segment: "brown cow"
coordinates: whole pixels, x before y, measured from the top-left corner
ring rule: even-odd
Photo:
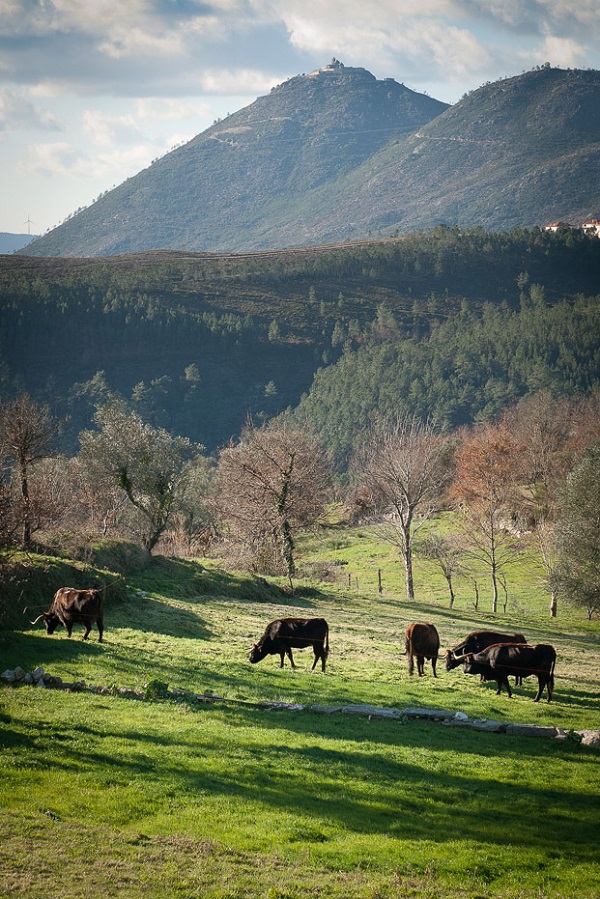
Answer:
[[[99,642],[103,641],[103,603],[100,589],[91,589],[83,590],[67,587],[63,587],[56,592],[51,606],[48,612],[44,613],[32,622],[33,626],[43,619],[48,634],[52,634],[59,625],[66,628],[68,637],[71,637],[73,625],[77,623],[83,624],[85,628],[83,639],[87,639],[92,627],[96,622],[99,634]]]
[[[414,667],[414,658],[416,655],[418,676],[423,676],[424,662],[426,658],[431,660],[433,675],[437,678],[436,665],[440,644],[438,632],[434,625],[430,623],[412,623],[406,631],[405,640],[406,652],[408,656],[408,667],[409,675],[413,675]]]

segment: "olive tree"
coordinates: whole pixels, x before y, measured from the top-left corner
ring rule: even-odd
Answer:
[[[113,401],[98,409],[94,417],[98,430],[83,432],[80,436],[80,457],[87,467],[92,483],[109,484],[117,489],[121,504],[125,502],[137,512],[141,525],[140,539],[144,547],[151,552],[167,527],[185,492],[189,477],[197,460],[201,455],[202,448],[185,438],[173,436],[165,430],[148,425],[134,412],[128,411],[122,402]]]
[[[588,447],[579,463],[569,475],[559,505],[559,514],[555,525],[556,561],[551,574],[551,587],[573,605],[586,609],[588,620],[596,612],[600,611],[600,441]]]

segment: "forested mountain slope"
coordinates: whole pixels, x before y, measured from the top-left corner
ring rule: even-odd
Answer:
[[[353,351],[349,347],[336,365],[317,371],[310,391],[286,418],[311,429],[328,449],[337,466],[344,469],[369,427],[378,420],[390,421],[406,413],[422,420],[435,419],[443,429],[451,432],[459,426],[496,418],[504,409],[527,394],[545,390],[556,396],[579,396],[600,388],[600,297],[578,299],[574,304],[563,302],[547,307],[542,289],[534,287],[523,293],[519,310],[488,304],[479,310],[464,308],[439,321],[426,341],[415,336],[382,341],[375,339]]]
[[[409,236],[341,246],[241,255],[153,253],[96,259],[52,259],[6,256],[0,263],[0,375],[3,395],[23,389],[49,404],[59,417],[70,416],[62,438],[65,449],[75,449],[79,430],[89,426],[95,404],[112,391],[127,397],[145,420],[202,443],[210,450],[238,435],[248,415],[259,421],[295,407],[305,393],[301,408],[341,461],[369,416],[405,407],[420,414],[433,410],[448,427],[495,414],[502,405],[544,385],[558,394],[587,391],[598,383],[600,241],[577,231],[553,234],[537,230],[500,233],[441,227]],[[530,308],[531,321],[519,318]]]
[[[291,79],[158,160],[25,249],[26,254],[49,256],[94,256],[158,249],[233,251],[300,246],[408,232],[442,223],[497,230],[543,225],[558,219],[578,225],[587,217],[600,214],[598,175],[600,168],[600,72],[543,68],[480,87],[451,107],[388,79],[378,80],[371,73],[336,63]]]

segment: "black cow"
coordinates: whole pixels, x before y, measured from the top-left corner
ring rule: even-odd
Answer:
[[[440,643],[438,632],[434,625],[430,623],[413,623],[406,629],[405,640],[406,652],[408,656],[408,667],[409,675],[413,675],[414,667],[414,658],[416,656],[418,676],[423,676],[425,659],[431,659],[433,675],[437,678],[436,667]]]
[[[465,639],[451,650],[446,650],[446,670],[450,671],[461,664],[460,658],[469,653],[476,653],[480,652],[491,645],[501,643],[527,643],[525,637],[521,634],[506,634],[490,631],[473,631]]]
[[[301,649],[312,646],[314,654],[314,660],[311,670],[314,670],[318,660],[321,660],[322,670],[325,671],[327,657],[329,652],[328,631],[328,622],[323,618],[315,618],[311,619],[290,617],[275,620],[269,623],[258,643],[254,643],[248,658],[249,662],[253,664],[259,662],[268,655],[280,654],[280,667],[283,668],[285,654],[289,658],[292,668],[296,667],[292,654],[292,648]]]
[[[103,604],[101,591],[97,589],[91,589],[81,590],[67,587],[63,587],[56,592],[51,606],[48,612],[44,613],[32,622],[33,626],[43,619],[48,634],[52,634],[58,626],[65,626],[69,638],[71,636],[73,625],[79,622],[85,626],[84,640],[87,639],[95,622],[97,625],[100,643],[103,639]]]
[[[509,675],[525,678],[535,675],[538,679],[538,691],[534,699],[535,703],[540,700],[545,687],[547,691],[547,702],[551,701],[554,684],[554,673],[556,658],[556,650],[549,644],[528,645],[524,644],[505,643],[492,645],[478,653],[466,654],[463,658],[463,671],[468,674],[480,674],[487,680],[497,680],[497,694],[501,693],[502,684],[505,685],[509,698],[512,694],[508,680]]]
[[[521,634],[505,634],[489,631],[476,631],[470,633],[464,640],[451,650],[446,650],[446,670],[449,671],[457,667],[462,663],[456,660],[468,653],[476,653],[481,651],[491,645],[501,643],[527,643],[526,638]],[[522,682],[522,678],[516,676],[514,685],[519,686]]]

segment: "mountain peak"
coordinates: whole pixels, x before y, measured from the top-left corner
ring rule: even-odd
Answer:
[[[295,76],[160,159],[27,248],[27,255],[90,256],[163,249],[235,252],[361,239],[373,233],[407,232],[441,223],[501,229],[586,217],[597,193],[597,174],[600,158],[600,72],[546,69],[485,85],[452,106],[411,90],[391,78],[379,80],[366,69],[346,66],[336,59],[308,74]]]

